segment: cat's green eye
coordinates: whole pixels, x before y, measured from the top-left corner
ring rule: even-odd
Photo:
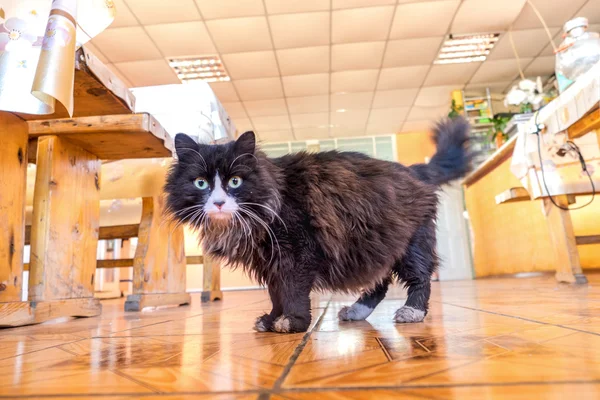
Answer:
[[[229,187],[230,187],[234,189],[240,187],[242,183],[242,178],[238,176],[235,176],[231,178],[228,183]]]
[[[197,178],[194,180],[194,184],[198,189],[203,190],[207,189],[209,185],[208,186],[208,182],[205,179],[201,178]]]

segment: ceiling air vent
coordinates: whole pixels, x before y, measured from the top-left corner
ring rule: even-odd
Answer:
[[[493,34],[461,35],[450,35],[445,41],[434,63],[437,64],[450,64],[459,63],[480,62],[485,61],[491,50],[498,41],[500,34],[494,32]]]
[[[217,82],[230,80],[219,57],[215,56],[207,56],[203,57],[175,58],[168,58],[169,64],[183,83],[194,81]]]

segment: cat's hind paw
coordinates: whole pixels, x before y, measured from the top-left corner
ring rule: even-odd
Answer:
[[[412,307],[408,306],[404,306],[397,310],[394,317],[394,321],[398,323],[411,323],[422,322],[425,317],[426,313],[425,311],[416,309]]]
[[[258,332],[267,332],[272,330],[273,322],[272,317],[268,314],[264,314],[256,319],[253,329]]]

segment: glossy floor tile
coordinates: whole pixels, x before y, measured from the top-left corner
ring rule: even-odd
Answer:
[[[395,325],[391,319],[395,310],[404,304],[405,293],[396,287],[367,320],[360,322],[339,322],[337,312],[353,301],[353,296],[313,295],[313,322],[308,333],[293,334],[257,333],[252,330],[254,319],[271,308],[265,291],[227,292],[223,301],[203,305],[194,294],[192,306],[149,310],[139,313],[124,313],[122,300],[105,301],[103,314],[96,318],[60,321],[34,326],[0,330],[0,398],[80,398],[91,397],[103,399],[313,399],[562,399],[600,399],[600,274],[589,273],[590,284],[583,288],[557,284],[551,276],[434,283],[430,313],[422,324]]]

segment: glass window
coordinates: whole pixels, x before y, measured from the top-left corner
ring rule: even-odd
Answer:
[[[394,161],[394,157],[395,151],[393,144],[392,136],[380,136],[375,138],[376,158],[388,161]]]

